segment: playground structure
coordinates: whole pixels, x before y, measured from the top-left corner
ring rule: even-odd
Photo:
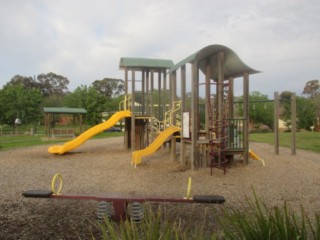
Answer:
[[[248,99],[249,91],[249,74],[260,73],[249,67],[241,61],[234,51],[222,45],[210,45],[194,53],[176,64],[166,59],[128,58],[121,57],[119,67],[124,71],[125,93],[124,100],[120,103],[119,112],[115,113],[109,120],[88,130],[75,139],[61,146],[53,146],[47,151],[62,154],[75,148],[94,135],[112,126],[121,119],[125,120],[124,144],[126,149],[131,150],[132,154],[132,164],[136,165],[141,163],[142,158],[153,153],[166,142],[170,143],[171,159],[176,160],[177,152],[177,142],[180,142],[180,163],[184,166],[188,165],[192,169],[203,167],[217,168],[225,170],[227,163],[233,160],[236,155],[242,156],[243,162],[248,163],[249,157],[249,141],[248,137],[249,127],[249,103]],[[236,78],[243,78],[243,116],[236,118],[233,110],[234,98],[234,82]],[[191,83],[187,85],[187,79]],[[186,90],[189,85],[191,89]],[[204,95],[202,99],[200,92]],[[180,93],[176,90],[180,88]]]
[[[180,165],[188,165],[193,169],[201,167],[222,168],[225,172],[227,162],[233,159],[235,155],[242,155],[245,163],[248,163],[249,155],[248,124],[248,116],[249,74],[259,73],[243,63],[233,50],[221,45],[210,45],[196,52],[174,65],[170,59],[120,58],[120,69],[124,70],[125,78],[125,99],[121,105],[122,110],[130,110],[132,116],[125,120],[125,147],[133,152],[133,163],[138,165],[141,161],[141,157],[151,153],[151,151],[142,152],[144,148],[148,149],[151,140],[155,134],[173,126],[180,129]],[[243,78],[243,117],[235,118],[233,113],[234,83],[235,78]],[[174,135],[170,140],[171,154],[171,159],[175,161],[177,153],[177,139]],[[204,104],[205,114],[204,119],[200,120],[200,104]],[[191,81],[191,96],[187,91],[187,79]],[[156,140],[157,149],[164,142],[163,136],[160,141]],[[200,90],[204,91],[204,103],[200,101]],[[180,88],[180,94],[176,90]]]

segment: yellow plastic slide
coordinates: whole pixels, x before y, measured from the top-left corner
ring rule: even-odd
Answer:
[[[132,155],[132,164],[134,164],[136,165],[141,163],[143,155],[144,157],[153,153],[165,142],[167,138],[176,132],[180,131],[181,129],[177,127],[173,126],[171,126],[160,133],[156,139],[147,147],[144,149],[138,150],[133,152]]]
[[[111,116],[111,118],[106,121],[91,128],[86,131],[76,138],[72,140],[67,142],[63,145],[56,145],[49,147],[48,152],[51,153],[62,154],[66,152],[70,151],[76,148],[95,135],[113,126],[120,120],[125,117],[129,117],[131,116],[131,112],[127,110],[125,111],[121,111],[117,112]]]
[[[255,153],[250,149],[249,150],[249,157],[255,160],[263,161],[262,162],[263,166],[265,166],[265,163],[263,159],[262,159]]]

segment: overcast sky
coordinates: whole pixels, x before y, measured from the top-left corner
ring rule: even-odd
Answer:
[[[95,80],[107,77],[124,79],[124,72],[118,69],[120,57],[162,58],[171,59],[175,63],[208,45],[217,44],[225,45],[235,51],[244,62],[251,67],[263,73],[250,76],[250,91],[258,91],[272,97],[274,91],[289,90],[301,94],[306,82],[313,79],[320,79],[320,0],[226,0],[222,1],[212,0],[99,0],[0,0],[0,88],[15,75],[30,76],[52,72],[65,76],[71,81],[69,87],[71,91],[82,84],[89,85]],[[235,93],[241,94],[242,90],[238,88]]]

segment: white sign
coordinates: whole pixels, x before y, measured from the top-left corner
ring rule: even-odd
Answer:
[[[190,138],[190,112],[183,112],[182,121],[183,121],[182,130],[182,134],[183,138]]]

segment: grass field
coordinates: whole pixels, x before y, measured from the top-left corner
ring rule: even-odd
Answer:
[[[27,135],[4,135],[0,136],[0,150],[10,149],[22,147],[27,147],[31,146],[48,144],[57,143],[62,143],[70,140],[72,139],[49,139],[47,138],[43,135],[33,135],[35,136]],[[93,137],[93,139],[105,138],[109,137],[122,136],[123,134],[124,133],[112,132],[103,132],[99,134],[98,134]]]
[[[25,147],[39,145],[55,143],[67,141],[71,139],[48,139],[43,136],[45,135],[37,135],[33,136],[27,135],[4,135],[0,137],[0,150],[9,149],[21,147]],[[320,132],[296,132],[296,145],[297,149],[302,149],[316,152],[320,152]],[[256,133],[249,135],[250,141],[259,142],[271,143],[272,145],[274,142],[274,133]],[[290,147],[291,143],[291,133],[280,133],[279,138],[280,146]],[[93,137],[93,139],[104,138],[108,137],[121,136],[123,135],[123,133],[113,132],[103,132]]]
[[[297,132],[296,135],[296,145],[297,149],[302,149],[311,151],[316,152],[320,152],[320,133],[318,132]],[[259,133],[255,134],[250,134],[249,137],[250,141],[259,142],[269,143],[273,144],[274,142],[274,134],[272,133]],[[280,146],[289,147],[290,149],[291,145],[291,133],[287,132],[289,133],[280,133],[279,136],[279,142]]]

